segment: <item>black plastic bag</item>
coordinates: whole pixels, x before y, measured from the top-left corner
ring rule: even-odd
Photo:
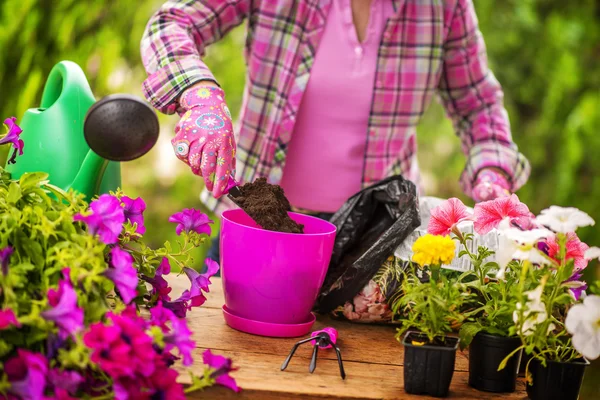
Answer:
[[[326,277],[316,304],[315,311],[322,313],[328,313],[351,299],[365,287],[395,250],[420,224],[418,199],[415,185],[401,176],[393,176],[364,189],[349,199],[332,218],[331,222],[338,228],[332,257]]]

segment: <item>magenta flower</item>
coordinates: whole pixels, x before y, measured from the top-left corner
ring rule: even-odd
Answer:
[[[4,370],[11,385],[8,391],[13,394],[23,399],[34,400],[39,400],[43,399],[43,394],[46,384],[46,376],[48,368],[48,361],[43,355],[30,352],[30,351],[18,348],[17,355],[10,359],[4,363]]]
[[[157,369],[153,375],[149,379],[153,393],[151,397],[153,399],[185,400],[185,395],[183,387],[180,383],[177,382],[178,373],[175,369],[166,368],[161,370]]]
[[[137,315],[133,318],[126,315],[116,315],[110,312],[107,317],[112,324],[106,325],[99,323],[92,324],[89,330],[83,337],[84,345],[93,350],[90,359],[114,379],[125,377],[132,377],[138,374],[147,377],[153,373],[155,366],[154,360],[156,356],[152,342],[152,338],[145,333],[143,323]]]
[[[78,214],[74,216],[74,220],[84,222],[88,227],[90,234],[94,235],[98,234],[102,242],[106,244],[112,244],[117,243],[119,234],[121,233],[125,219],[124,211],[120,203],[119,199],[111,195],[103,194],[96,200],[92,201],[90,205],[91,214],[87,215]]]
[[[183,366],[190,366],[193,361],[191,354],[195,346],[195,342],[190,339],[192,333],[188,327],[185,319],[180,319],[170,310],[163,307],[161,302],[151,310],[152,323],[156,326],[159,326],[165,334],[164,339],[166,345],[165,351],[170,352],[173,347],[176,347],[183,359]],[[171,322],[172,330],[167,327],[167,322]]]
[[[1,310],[0,308],[0,330],[2,330],[7,328],[12,325],[13,326],[20,327],[21,325],[18,321],[12,309]]]
[[[589,249],[588,245],[581,241],[575,232],[565,234],[567,238],[566,247],[566,251],[565,258],[567,261],[573,259],[574,261],[574,271],[578,272],[586,268],[589,260],[585,256],[585,252]],[[556,236],[552,235],[546,239],[544,249],[548,256],[553,259],[558,263],[560,263],[558,259],[560,251],[559,244],[557,243]]]
[[[146,232],[146,228],[144,224],[144,218],[143,213],[146,209],[146,205],[144,201],[141,197],[135,198],[137,199],[132,199],[126,196],[122,196],[121,200],[123,204],[125,217],[132,225],[137,224],[136,232],[141,235],[142,235]]]
[[[176,232],[178,236],[184,231],[189,232],[193,231],[199,234],[204,234],[211,235],[211,228],[209,224],[214,223],[208,217],[207,215],[198,210],[192,208],[190,209],[185,209],[178,213],[174,214],[169,218],[169,222],[177,223]]]
[[[517,195],[513,194],[509,197],[503,197],[488,201],[476,204],[474,208],[474,215],[475,219],[474,226],[475,231],[481,235],[487,234],[493,229],[497,228],[504,218],[508,218],[518,225],[527,225],[526,222],[531,218],[531,214],[527,206],[518,199]]]
[[[10,258],[14,251],[14,249],[10,246],[8,246],[0,250],[0,268],[3,276],[6,276],[8,274],[8,270]]]
[[[203,363],[209,366],[212,370],[210,377],[214,379],[217,384],[227,387],[236,392],[242,390],[237,385],[234,379],[228,374],[236,369],[232,368],[232,360],[223,356],[215,355],[208,349],[203,352]]]
[[[83,337],[83,341],[86,346],[92,350],[91,361],[95,363],[105,372],[110,376],[114,378],[124,376],[132,376],[134,373],[134,366],[129,361],[130,345],[121,338],[121,329],[117,326],[111,325],[107,326],[99,322],[90,326],[89,330]]]
[[[152,285],[151,297],[157,295],[159,300],[166,301],[170,301],[169,293],[173,290],[168,286],[168,282],[163,278],[163,275],[169,275],[171,267],[168,258],[164,257],[163,258],[159,266],[155,271],[155,275],[152,279],[142,274],[142,279]]]
[[[435,235],[440,235],[445,236],[450,234],[450,232],[454,232],[458,235],[460,235],[457,226],[460,222],[470,219],[471,217],[465,205],[458,198],[450,198],[431,211],[431,217],[428,226],[428,233]]]
[[[73,395],[76,394],[84,380],[82,376],[76,371],[62,370],[55,368],[50,370],[48,378],[49,382],[52,386],[56,392],[63,391]]]
[[[115,246],[110,252],[110,267],[105,271],[105,275],[112,280],[122,299],[125,304],[129,304],[137,295],[138,276],[136,270],[133,266],[134,259],[129,253]]]
[[[59,327],[59,337],[64,339],[80,330],[83,326],[84,316],[84,312],[77,304],[77,295],[71,283],[69,275],[69,268],[64,268],[63,273],[64,279],[59,280],[58,285],[58,290],[53,289],[49,289],[47,294],[49,303],[52,308],[41,313],[41,316],[47,320],[53,321]]]
[[[16,163],[16,158],[17,154],[22,155],[23,153],[24,143],[22,139],[20,139],[20,134],[22,133],[22,129],[16,124],[16,117],[12,117],[4,120],[4,124],[7,126],[8,130],[7,134],[0,140],[0,145],[11,143],[14,150],[12,155],[7,162],[8,164],[12,164]]]

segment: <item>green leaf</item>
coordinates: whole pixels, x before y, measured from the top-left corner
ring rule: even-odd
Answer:
[[[7,196],[7,200],[9,204],[15,204],[21,199],[22,195],[21,189],[17,183],[16,182],[12,182],[9,186],[8,194]]]
[[[484,329],[480,323],[476,322],[469,322],[463,324],[459,332],[460,342],[460,346],[462,350],[468,346],[469,346],[475,336]]]
[[[48,179],[49,175],[43,172],[34,172],[32,173],[24,173],[19,180],[20,186],[23,191],[29,188],[39,186],[44,181]]]

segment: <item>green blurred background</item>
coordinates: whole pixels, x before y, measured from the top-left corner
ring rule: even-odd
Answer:
[[[578,207],[600,221],[600,163],[596,163],[600,150],[600,3],[596,0],[475,0],[476,10],[487,45],[490,65],[504,88],[506,106],[510,115],[514,139],[533,164],[530,182],[517,194],[535,213],[552,204]],[[97,98],[116,92],[126,92],[141,95],[140,85],[145,76],[139,53],[139,43],[147,20],[163,1],[94,0],[88,1],[62,0],[3,0],[0,5],[0,116],[21,116],[26,109],[38,106],[46,77],[54,64],[66,58],[76,62],[84,69]],[[177,117],[160,115],[162,131],[158,145],[144,158],[123,165],[123,187],[132,196],[142,196],[147,202],[147,237],[151,244],[158,245],[165,240],[175,240],[174,227],[166,221],[171,213],[184,207],[202,207],[198,197],[203,182],[191,174],[174,156],[169,143]],[[456,196],[468,201],[460,191],[457,181],[465,162],[457,140],[441,106],[432,104],[419,129],[420,162],[423,170],[426,194],[444,197]],[[245,29],[241,26],[219,43],[209,48],[206,60],[226,91],[230,108],[236,116],[239,110],[246,69],[242,56]],[[588,373],[583,398],[600,398],[598,378],[592,386],[593,373]],[[581,231],[582,240],[600,246],[600,229],[588,228]],[[198,249],[195,267],[199,267],[207,248]],[[588,268],[588,279],[597,277],[598,268]]]

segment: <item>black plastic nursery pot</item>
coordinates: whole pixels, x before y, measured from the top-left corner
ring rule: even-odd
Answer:
[[[474,338],[469,347],[469,385],[481,391],[494,392],[515,392],[516,382],[522,351],[512,356],[504,369],[498,372],[498,367],[504,358],[514,351],[521,345],[521,341],[519,337],[504,337],[480,332]]]
[[[404,351],[404,387],[406,392],[410,394],[424,395],[428,395],[436,397],[445,397],[448,395],[450,383],[454,372],[456,352],[459,343],[459,339],[454,337],[446,337],[444,345],[435,345],[431,344],[419,345],[412,344],[413,341],[427,342],[427,338],[417,332],[408,332],[403,339]]]
[[[532,385],[527,384],[527,391],[528,397],[532,400],[577,400],[578,398],[586,367],[590,364],[586,359],[581,359],[571,362],[564,363],[560,362],[548,361],[545,368],[538,359],[532,359],[529,365],[529,371],[532,376]]]

